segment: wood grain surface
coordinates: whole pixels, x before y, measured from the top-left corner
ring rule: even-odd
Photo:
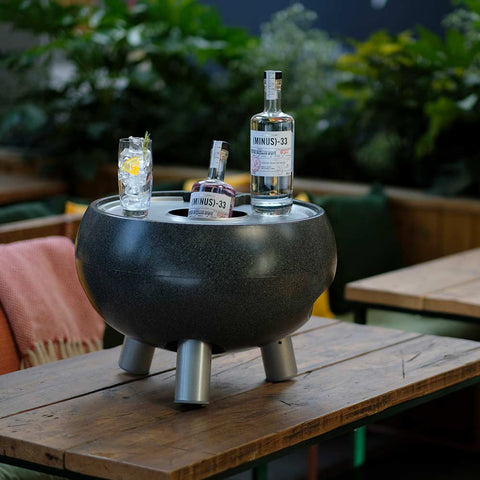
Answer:
[[[0,407],[0,451],[7,457],[109,479],[199,479],[223,472],[316,437],[389,408],[480,376],[480,342],[432,336],[314,318],[293,337],[299,372],[293,380],[280,383],[266,383],[259,349],[219,355],[212,362],[211,404],[200,409],[173,404],[175,376],[172,353],[160,351],[150,375],[138,378],[122,374],[116,365],[118,349],[90,354],[74,359],[0,377],[1,402]]]
[[[346,285],[345,292],[346,299],[357,302],[402,308],[406,308],[419,311],[431,311],[441,313],[462,315],[480,318],[480,303],[478,299],[480,290],[480,249],[474,249],[382,274],[352,282]]]
[[[83,214],[62,214],[58,215],[54,215],[27,220],[23,220],[7,223],[0,225],[0,243],[8,243],[53,235],[59,235],[66,236],[72,240],[75,240],[77,232],[83,216]]]

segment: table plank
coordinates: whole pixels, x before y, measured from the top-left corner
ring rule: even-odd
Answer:
[[[480,375],[480,343],[442,337],[424,336],[324,367],[319,367],[302,373],[292,382],[277,384],[263,383],[254,389],[221,399],[213,409],[192,410],[175,417],[165,418],[67,450],[65,460],[67,469],[86,474],[101,475],[108,478],[136,479],[200,479],[222,472],[333,430],[346,424],[473,377]],[[355,326],[360,330],[371,327]]]
[[[426,295],[424,299],[424,309],[428,311],[448,314],[461,315],[480,319],[480,279],[452,286]]]
[[[129,383],[119,385],[8,417],[0,420],[0,451],[11,457],[63,469],[63,458],[65,450],[106,437],[121,435],[125,432],[133,432],[142,426],[165,421],[170,417],[179,418],[186,414],[185,409],[173,404],[175,378],[173,371],[149,376]],[[311,329],[293,337],[299,371],[304,374],[386,346],[398,344],[420,336],[416,334],[374,327],[358,330],[358,326],[339,322],[331,322],[323,328]],[[259,348],[248,351],[222,355],[214,359],[212,368],[211,405],[204,409],[208,417],[220,407],[226,399],[272,384],[266,383]],[[280,384],[287,389],[290,382]],[[315,318],[309,322],[314,325]]]
[[[118,360],[121,346],[104,350],[7,374],[0,376],[0,418],[7,417],[21,412],[88,394],[103,389],[118,385],[135,381],[138,377],[126,373],[118,367]],[[172,352],[156,349],[152,364],[152,374],[171,370],[176,367],[176,355]]]
[[[425,297],[430,294],[457,285],[480,279],[480,248],[463,252],[387,273],[348,283],[345,289],[345,296],[347,300],[365,303],[386,305],[401,308],[407,308],[422,311],[425,307]]]
[[[74,241],[80,224],[84,214],[74,214],[68,214],[50,215],[46,217],[41,217],[33,219],[10,222],[0,225],[0,243],[7,243],[54,235],[66,236]]]

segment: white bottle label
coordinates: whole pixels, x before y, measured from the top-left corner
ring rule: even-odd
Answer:
[[[266,71],[266,75],[265,82],[266,87],[265,91],[266,95],[266,100],[278,100],[278,92],[280,89],[280,85],[281,85],[279,81],[275,79],[275,71]]]
[[[222,194],[207,192],[193,192],[191,193],[188,217],[191,218],[228,218],[232,203],[232,198],[226,195]]]
[[[251,156],[251,174],[255,176],[287,176],[291,174],[293,169],[293,136],[291,131],[268,132],[251,130],[251,144],[250,148]]]

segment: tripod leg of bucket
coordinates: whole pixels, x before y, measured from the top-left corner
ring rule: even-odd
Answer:
[[[262,347],[261,348],[263,362],[267,380],[269,381],[276,382],[288,380],[297,374],[297,367],[291,337],[289,336],[271,343]]]
[[[210,344],[197,340],[190,340],[179,341],[177,352],[177,363],[176,376],[175,399],[175,403],[192,404],[209,404],[210,383],[212,351]]]
[[[129,337],[125,337],[119,360],[119,367],[131,374],[138,375],[145,375],[149,373],[151,363],[155,349],[155,347],[136,340]]]

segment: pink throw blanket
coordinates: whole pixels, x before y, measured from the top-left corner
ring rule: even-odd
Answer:
[[[75,267],[74,246],[69,238],[57,236],[41,238],[0,245],[0,300],[9,322],[22,359],[22,367],[28,367],[101,349],[105,325],[103,320],[90,303],[79,281]]]

